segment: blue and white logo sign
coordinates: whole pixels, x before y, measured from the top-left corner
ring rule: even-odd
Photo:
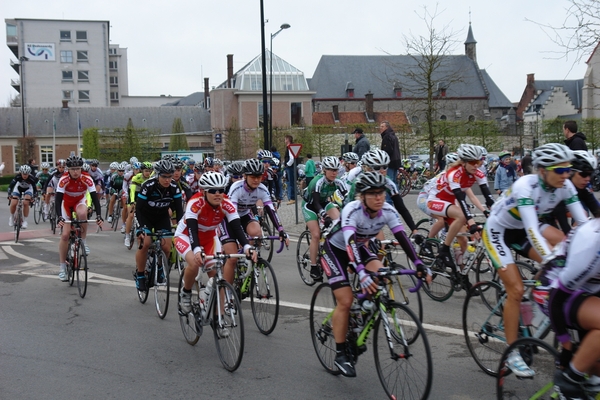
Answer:
[[[25,52],[30,61],[55,61],[55,43],[25,43]]]

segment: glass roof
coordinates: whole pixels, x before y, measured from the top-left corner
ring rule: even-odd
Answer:
[[[308,91],[308,85],[304,76],[304,73],[273,53],[272,64],[273,86],[273,91]],[[261,55],[259,55],[239,71],[237,72],[234,87],[239,90],[248,91],[262,91],[262,72]],[[269,72],[271,64],[271,53],[267,49],[266,53],[267,73],[267,80],[269,80]],[[270,82],[267,82],[267,90],[270,90]]]

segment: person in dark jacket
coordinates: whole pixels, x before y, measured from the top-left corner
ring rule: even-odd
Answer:
[[[577,125],[576,121],[571,120],[565,122],[563,126],[563,132],[565,136],[565,144],[572,150],[588,150],[586,143],[586,136],[582,133],[577,131]]]
[[[401,159],[398,140],[395,133],[391,127],[388,121],[381,122],[379,127],[382,140],[381,149],[389,154],[390,162],[388,166],[387,173],[388,177],[395,183],[397,183],[397,175],[398,169],[401,165]]]
[[[361,128],[357,128],[353,131],[356,141],[356,143],[352,151],[358,155],[359,159],[363,156],[362,155],[370,150],[370,145],[369,141],[365,136]]]
[[[525,175],[532,174],[533,172],[532,157],[530,153],[527,153],[521,160],[521,166],[522,174]]]

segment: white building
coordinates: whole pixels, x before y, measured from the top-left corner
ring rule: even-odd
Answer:
[[[11,86],[22,95],[26,107],[59,107],[65,101],[78,107],[95,107],[118,106],[120,97],[128,95],[127,64],[127,49],[110,44],[110,21],[70,20],[11,19],[5,19],[8,46],[17,60],[11,60],[11,65],[19,76],[11,81]]]

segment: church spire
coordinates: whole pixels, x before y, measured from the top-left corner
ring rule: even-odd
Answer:
[[[478,61],[476,59],[476,43],[477,43],[474,37],[471,25],[471,22],[469,22],[469,26],[467,38],[465,42],[464,41],[465,47],[465,54],[466,56],[474,61]]]

